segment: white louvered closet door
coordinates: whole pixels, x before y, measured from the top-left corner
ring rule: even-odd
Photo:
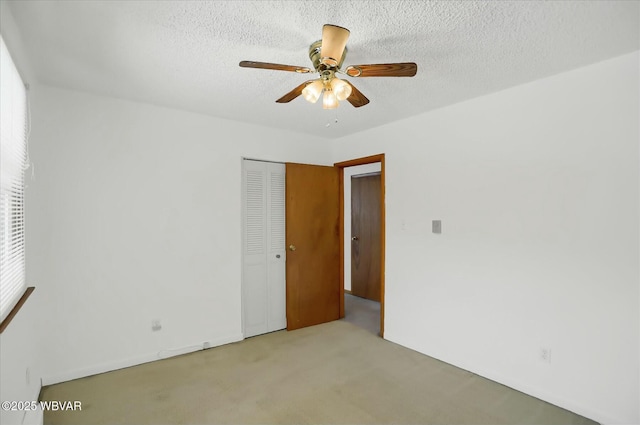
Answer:
[[[243,160],[243,278],[242,287],[244,336],[249,337],[286,328],[285,235],[285,164]]]

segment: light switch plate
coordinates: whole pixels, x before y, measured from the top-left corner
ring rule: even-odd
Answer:
[[[442,232],[442,227],[441,220],[433,220],[432,223],[432,233],[437,234],[441,234]]]

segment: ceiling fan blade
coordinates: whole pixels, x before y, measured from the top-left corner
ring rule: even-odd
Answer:
[[[323,63],[332,66],[337,66],[341,59],[350,33],[348,29],[337,26],[327,24],[323,26],[323,30],[321,50],[321,56]]]
[[[344,81],[351,86],[352,90],[351,95],[346,100],[351,103],[355,108],[360,107],[365,105],[369,103],[369,99],[365,96],[352,84],[347,81],[343,80]]]
[[[276,103],[287,103],[291,101],[301,95],[302,91],[306,86],[314,81],[315,80],[310,80],[301,84],[283,96],[277,100],[276,99]]]
[[[287,71],[301,73],[307,73],[312,72],[311,68],[277,64],[252,61],[241,61],[239,64],[240,67],[253,68],[274,70]]]
[[[365,65],[358,65],[348,66],[345,71],[348,76],[355,77],[411,77],[417,74],[417,63],[409,62],[407,63],[373,64]]]

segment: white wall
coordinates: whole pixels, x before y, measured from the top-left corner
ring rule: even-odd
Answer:
[[[40,330],[46,319],[41,313],[40,308],[42,300],[42,294],[39,287],[32,294],[6,329],[0,336],[0,401],[28,401],[37,400],[41,388],[40,381],[41,372],[40,359],[40,354],[42,347],[39,336]],[[0,5],[0,27],[3,38],[11,54],[13,60],[22,78],[25,83],[33,83],[32,70],[22,48],[22,43],[15,23],[6,2],[2,1]],[[26,415],[24,411],[7,411],[0,409],[0,423],[5,425],[36,423],[41,420],[41,411]],[[39,285],[27,275],[27,285],[32,286]],[[33,84],[27,95],[32,95],[34,88]]]
[[[43,318],[39,313],[42,302],[42,297],[38,288],[32,294],[9,325],[0,336],[0,401],[37,401],[41,389],[40,376],[41,372],[39,354],[43,347],[39,338],[40,329],[44,325]],[[31,418],[25,419],[26,411],[15,411],[1,409],[0,414],[0,423],[9,425],[14,424],[30,423]]]
[[[343,242],[344,246],[344,288],[350,291],[351,289],[351,230],[351,176],[377,172],[381,172],[381,165],[378,161],[378,163],[367,164],[344,168],[344,183],[343,187],[344,213],[344,238]]]
[[[28,188],[28,273],[40,286],[41,296],[47,300],[47,322],[42,336],[46,354],[42,362],[44,385],[198,349],[207,341],[213,346],[241,339],[241,157],[328,164],[327,141],[195,114],[42,86],[32,102],[33,124],[30,156],[36,164],[37,179]],[[163,330],[152,333],[151,322],[159,318]]]
[[[638,52],[428,113],[332,142],[334,162],[380,153],[386,153],[386,262],[385,335],[388,339],[605,423],[640,423],[639,353],[639,70]],[[442,219],[442,235],[431,234],[430,220]],[[540,348],[551,348],[551,364],[541,361]]]

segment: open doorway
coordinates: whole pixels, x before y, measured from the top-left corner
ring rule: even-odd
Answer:
[[[384,154],[334,164],[340,168],[340,192],[341,202],[340,233],[342,242],[341,249],[341,293],[341,318],[382,337],[384,333]]]
[[[344,168],[344,260],[345,320],[378,335],[380,330],[380,198],[380,162]]]

